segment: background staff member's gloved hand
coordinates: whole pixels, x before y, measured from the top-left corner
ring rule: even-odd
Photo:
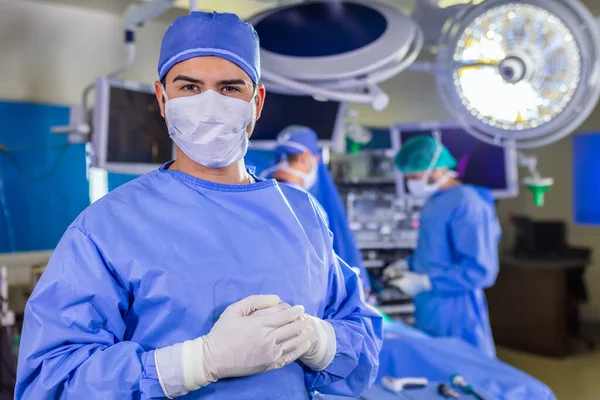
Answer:
[[[409,266],[406,260],[402,259],[391,264],[383,270],[383,276],[388,280],[392,280],[400,277],[404,274],[409,271]]]
[[[404,272],[400,278],[392,280],[389,284],[399,289],[403,292],[409,296],[414,297],[420,293],[430,291],[432,287],[431,281],[427,275],[406,271],[408,272]]]
[[[194,340],[157,350],[155,356],[159,379],[166,395],[172,398],[183,395],[224,378],[247,376],[280,368],[296,360],[310,350],[312,344],[310,340],[313,329],[308,319],[302,317],[305,309],[301,306],[283,308],[278,306],[276,310],[252,315],[256,311],[276,307],[281,301],[277,295],[261,295],[248,297],[229,306],[223,313],[208,334]]]

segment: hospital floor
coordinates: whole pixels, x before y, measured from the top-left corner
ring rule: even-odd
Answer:
[[[595,351],[579,351],[575,354],[563,359],[547,358],[504,348],[498,348],[498,357],[505,362],[518,368],[540,380],[550,387],[554,392],[558,400],[600,400],[600,346],[600,334],[595,341],[597,346]]]

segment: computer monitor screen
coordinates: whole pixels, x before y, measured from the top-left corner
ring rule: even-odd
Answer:
[[[173,145],[153,90],[151,86],[115,80],[100,78],[96,85],[96,102],[94,110],[94,125],[93,136],[95,166],[114,172],[133,174],[141,174],[154,169],[173,158]]]
[[[159,106],[154,94],[139,92],[117,87],[110,87],[110,117],[107,156],[107,162],[126,162],[160,164],[170,160],[172,155],[172,142],[169,136],[164,120],[161,115]]]
[[[600,133],[573,134],[573,151],[572,155],[573,169],[573,214],[575,224],[586,225],[600,225],[600,189],[600,185],[598,185],[598,177],[600,173],[600,159],[597,154],[600,150]]]
[[[458,164],[456,168],[460,180],[465,183],[486,187],[491,189],[496,198],[516,197],[518,193],[516,150],[496,146],[486,143],[476,138],[454,123],[438,123],[438,125],[427,124],[407,126],[397,125],[401,135],[401,144],[418,135],[432,135],[434,130],[440,132],[442,142],[456,159]]]
[[[338,121],[341,116],[341,104],[333,101],[319,101],[310,96],[297,96],[280,94],[269,92],[266,97],[265,103],[260,118],[257,122],[251,140],[255,144],[259,145],[263,142],[275,142],[279,133],[285,128],[291,125],[301,125],[310,127],[317,133],[319,140],[327,142],[332,140],[338,126]]]

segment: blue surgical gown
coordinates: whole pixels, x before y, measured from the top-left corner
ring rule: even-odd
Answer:
[[[370,291],[370,279],[362,261],[362,257],[358,249],[355,244],[352,236],[338,236],[334,235],[333,248],[337,255],[338,248],[348,255],[349,254],[354,262],[350,265],[357,270],[360,276],[362,285],[366,291]],[[318,210],[322,215],[331,231],[335,230],[339,232],[339,224],[337,225],[338,229],[330,223],[329,215],[325,210],[318,200],[313,198],[314,203]],[[283,184],[291,186],[308,193],[312,196],[312,194],[302,187],[294,183],[282,181],[279,181]],[[344,216],[344,224],[348,225],[347,221]],[[348,231],[350,235],[352,234],[348,227]],[[359,257],[354,257],[357,253]],[[345,246],[341,244],[345,242]],[[344,214],[342,209],[341,212]]]
[[[490,356],[495,356],[495,351],[484,290],[494,284],[498,273],[498,247],[501,231],[491,193],[488,189],[467,185],[459,185],[433,195],[426,203],[421,212],[419,236],[416,249],[408,264],[414,272],[426,274],[431,278],[432,291],[417,295],[414,300],[416,308],[416,327],[433,336],[440,337],[457,337],[475,346]]]
[[[269,180],[249,185],[222,185],[201,180],[164,167],[116,189],[84,211],[65,233],[27,304],[19,360],[16,393],[17,399],[164,399],[153,356],[155,350],[207,334],[227,306],[253,294],[278,294],[286,303],[303,305],[308,313],[331,322],[336,335],[337,349],[333,362],[322,372],[313,372],[297,361],[281,369],[242,378],[224,379],[180,398],[185,399],[269,399],[306,400],[313,389],[323,393],[357,395],[375,380],[383,327],[380,316],[365,305],[358,276],[334,254],[328,228],[307,194]]]
[[[312,194],[302,186],[297,184],[296,183],[283,180],[278,180],[279,183],[285,185],[290,186],[296,189],[304,192],[311,196],[314,204],[317,209],[321,214],[327,225],[329,226],[329,222],[328,215],[325,211],[321,204],[313,197],[312,198]]]
[[[370,278],[364,264],[360,250],[357,245],[347,219],[343,203],[329,169],[324,165],[322,161],[319,161],[318,178],[315,184],[309,191],[315,198],[319,210],[323,212],[326,217],[328,225],[334,236],[334,241],[333,246],[336,253],[353,268],[357,268],[361,276],[363,285],[366,290],[370,290]],[[289,182],[281,182],[295,187],[301,190],[307,190],[297,185]],[[255,152],[253,159],[254,163],[257,157]]]

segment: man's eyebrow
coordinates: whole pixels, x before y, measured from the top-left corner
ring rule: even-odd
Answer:
[[[183,75],[177,75],[173,80],[173,82],[180,81],[186,81],[192,83],[200,84],[204,84],[204,82],[202,80],[198,79]]]
[[[246,85],[248,84],[247,81],[246,81],[242,79],[232,79],[230,80],[222,80],[217,83],[221,86],[230,85]]]

